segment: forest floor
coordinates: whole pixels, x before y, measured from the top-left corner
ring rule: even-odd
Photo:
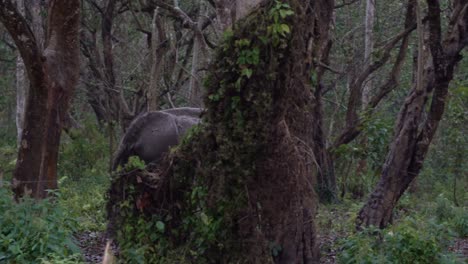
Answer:
[[[80,233],[76,235],[76,239],[81,250],[83,255],[84,260],[88,263],[102,263],[103,257],[105,250],[107,242],[106,235],[105,237],[105,232],[94,232],[86,231]],[[115,245],[113,245],[113,251],[117,253],[117,249]]]
[[[454,253],[461,256],[462,259],[466,262],[468,262],[468,238],[457,238],[456,240],[455,238],[453,245],[449,247],[449,250]]]
[[[82,232],[76,236],[78,244],[82,251],[84,259],[86,263],[95,264],[102,263],[104,253],[106,248],[107,240],[105,236],[105,232]],[[321,258],[320,263],[325,264],[333,264],[337,263],[337,254],[339,253],[335,248],[337,241],[344,238],[331,235],[319,235],[318,239],[319,241],[321,252]],[[468,238],[455,238],[453,244],[449,247],[449,251],[459,256],[460,262],[468,262]],[[112,247],[112,251],[115,256],[118,251],[117,246],[113,243]]]
[[[321,205],[319,214],[316,219],[319,232],[318,239],[320,245],[321,257],[320,263],[328,264],[339,263],[339,254],[342,254],[343,248],[343,242],[352,237],[354,232],[353,220],[358,209],[363,203],[348,201],[340,204],[328,205]],[[86,263],[102,263],[103,254],[104,254],[107,241],[106,236],[104,231],[81,231],[76,235],[76,239],[81,250]],[[459,261],[454,263],[468,263],[468,237],[461,238],[451,235],[444,253],[453,253]],[[114,255],[118,255],[118,249],[114,243],[111,248]],[[360,247],[366,247],[366,245],[360,245],[369,242],[362,240],[357,240]],[[413,210],[408,208],[402,209],[400,206],[400,211],[407,213]],[[400,219],[405,218],[401,214]],[[421,236],[425,236],[424,232]]]

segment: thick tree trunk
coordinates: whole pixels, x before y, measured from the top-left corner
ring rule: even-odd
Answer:
[[[220,33],[224,32],[227,28],[231,26],[235,20],[235,11],[236,1],[230,0],[214,0],[217,18],[217,22],[216,24],[218,27],[219,34]]]
[[[26,73],[25,67],[22,59],[18,53],[16,65],[16,116],[17,138],[17,146],[20,147],[21,138],[23,130],[26,102],[27,94],[29,83],[27,78]]]
[[[220,33],[224,32],[228,27],[232,26],[232,24],[246,16],[255,9],[259,7],[260,3],[265,0],[214,0],[215,7],[216,11],[218,29]]]
[[[57,188],[57,166],[58,150],[62,125],[72,93],[79,77],[79,33],[80,1],[50,1],[49,8],[48,36],[45,51],[42,53],[34,35],[24,19],[9,0],[1,0],[0,5],[0,19],[11,35],[20,52],[26,67],[31,86],[27,102],[24,126],[18,157],[13,179],[13,188],[17,197],[29,194],[36,198],[42,198],[47,195],[46,190]]]
[[[19,53],[18,53],[16,65],[16,116],[17,138],[17,147],[21,146],[20,145],[23,129],[26,104],[27,93],[29,88],[29,82],[26,75],[26,71],[24,63]],[[16,2],[17,6],[19,12],[24,16],[25,10],[24,0],[20,0]]]
[[[16,103],[16,115],[17,137],[17,146],[20,146],[24,123],[26,107],[26,101],[28,96],[29,86],[29,80],[28,80],[24,63],[19,53],[17,59],[16,80]],[[20,0],[16,2],[18,10],[22,16],[30,15],[30,19],[32,22],[32,30],[41,51],[43,48],[43,43],[45,39],[43,25],[43,21],[41,15],[42,8],[39,0],[30,0],[25,2],[25,0]],[[28,9],[28,12],[25,12],[25,9]]]
[[[371,225],[382,228],[389,224],[392,218],[392,211],[399,199],[419,173],[421,169],[430,144],[443,114],[450,81],[453,77],[454,69],[461,58],[460,53],[468,42],[468,14],[466,10],[468,3],[464,1],[457,2],[451,15],[447,37],[442,42],[441,21],[441,12],[438,0],[428,0],[428,36],[426,44],[429,48],[431,60],[425,65],[424,72],[421,73],[422,63],[418,63],[420,75],[425,77],[416,81],[401,110],[395,128],[395,134],[384,164],[380,181],[367,202],[359,213],[357,220],[357,228]],[[426,118],[422,116],[426,107],[426,102],[430,94],[432,94],[431,105]]]
[[[167,251],[195,253],[186,257],[196,263],[318,263],[319,256],[315,225],[317,201],[313,184],[317,168],[313,154],[314,116],[313,84],[309,73],[320,71],[319,65],[326,45],[334,1],[316,1],[284,1],[290,5],[290,9],[281,2],[269,1],[261,8],[234,27],[233,35],[221,45],[207,81],[206,111],[203,116],[203,121],[163,163],[149,169],[149,173],[142,172],[122,174],[112,183],[108,208],[113,230],[118,229],[117,240],[140,241],[132,232],[126,232],[126,226],[132,223],[132,216],[164,219],[165,225],[164,239],[169,239]],[[275,22],[268,14],[274,8],[281,9],[286,16]],[[285,31],[276,35],[267,29],[271,23],[281,23]],[[150,240],[149,245],[156,245],[160,240]],[[206,232],[206,220],[210,223],[210,230]],[[131,196],[127,195],[129,188],[135,190]],[[250,55],[247,61],[243,60],[246,54]]]

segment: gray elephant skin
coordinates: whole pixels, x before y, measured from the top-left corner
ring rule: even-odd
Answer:
[[[130,125],[120,143],[118,150],[114,156],[112,170],[116,170],[119,165],[123,167],[128,161],[129,157],[133,156],[137,156],[147,164],[154,162],[158,162],[171,147],[177,145],[189,128],[199,123],[202,109],[196,108],[183,107],[181,108],[176,108],[159,111],[147,112],[137,117]]]

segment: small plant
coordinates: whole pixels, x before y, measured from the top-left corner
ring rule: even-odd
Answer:
[[[422,263],[456,263],[455,257],[450,254],[446,254],[444,250],[447,247],[450,236],[447,226],[443,224],[438,224],[434,221],[428,220],[422,220],[425,218],[415,218],[407,217],[394,226],[381,230],[371,227],[361,232],[344,239],[340,242],[342,251],[339,255],[339,259],[340,263],[395,263],[403,264]]]
[[[77,254],[65,257],[57,255],[52,253],[53,254],[48,254],[47,257],[41,258],[41,260],[40,264],[83,264],[86,262],[83,262],[80,254]]]
[[[105,174],[88,177],[84,177],[79,181],[74,181],[63,177],[59,182],[61,194],[58,199],[58,203],[64,208],[66,208],[66,213],[68,217],[74,219],[80,223],[77,227],[78,231],[102,231],[106,228],[105,209],[105,194],[110,181],[109,177]]]
[[[131,156],[128,161],[126,165],[125,164],[125,169],[128,170],[140,169],[141,170],[145,169],[146,165],[144,161],[142,160],[137,156]]]
[[[51,254],[61,258],[65,258],[79,253],[79,250],[73,241],[72,234],[77,224],[75,221],[67,217],[63,209],[52,200],[48,199],[40,201],[36,201],[30,198],[25,198],[19,203],[15,203],[12,199],[12,193],[8,191],[4,188],[0,188],[0,230],[0,263],[35,263],[42,258],[46,258]]]
[[[65,176],[73,180],[80,180],[84,178],[91,178],[100,175],[106,174],[109,167],[109,148],[108,141],[102,133],[100,132],[95,124],[85,120],[84,125],[85,128],[75,132],[73,139],[65,138],[61,141],[58,168],[58,174],[63,177]]]
[[[291,31],[289,24],[284,23],[285,19],[286,19],[294,14],[289,4],[279,1],[275,1],[275,5],[270,9],[269,13],[269,17],[273,23],[267,27],[268,32],[269,36],[272,40],[275,46],[282,44],[283,38],[284,40]]]
[[[452,227],[453,229],[457,234],[460,238],[467,238],[468,236],[468,210],[465,209],[467,208],[456,208],[459,209],[455,211],[454,216],[452,222]]]
[[[443,194],[440,194],[436,199],[435,214],[437,217],[439,221],[446,221],[452,218],[453,218],[454,214],[452,206],[452,202],[447,199]]]

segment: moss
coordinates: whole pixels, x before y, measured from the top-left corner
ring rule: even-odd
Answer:
[[[112,215],[118,215],[112,224],[119,227],[118,241],[127,245],[133,241],[145,251],[141,255],[149,257],[158,255],[157,261],[161,262],[161,255],[172,256],[174,252],[181,252],[185,261],[199,263],[242,263],[248,261],[243,258],[243,245],[239,243],[242,235],[237,221],[246,213],[249,198],[245,187],[255,179],[257,158],[263,157],[263,152],[269,141],[269,133],[273,128],[275,98],[281,96],[283,92],[279,83],[286,73],[278,71],[283,59],[287,57],[290,26],[287,22],[290,15],[288,6],[274,1],[270,6],[259,10],[242,21],[231,31],[227,31],[225,39],[218,52],[205,83],[207,89],[205,103],[207,110],[204,115],[202,124],[193,129],[165,162],[156,168],[148,168],[148,172],[142,171],[128,175],[120,175],[115,180],[110,195],[118,200],[109,209]],[[157,223],[164,223],[164,230],[152,231]],[[266,255],[264,263],[269,262],[272,256]],[[146,205],[145,199],[151,200],[151,205]],[[132,256],[127,249],[126,256]],[[125,197],[122,201],[122,193],[126,193]],[[165,263],[172,263],[165,258]]]

